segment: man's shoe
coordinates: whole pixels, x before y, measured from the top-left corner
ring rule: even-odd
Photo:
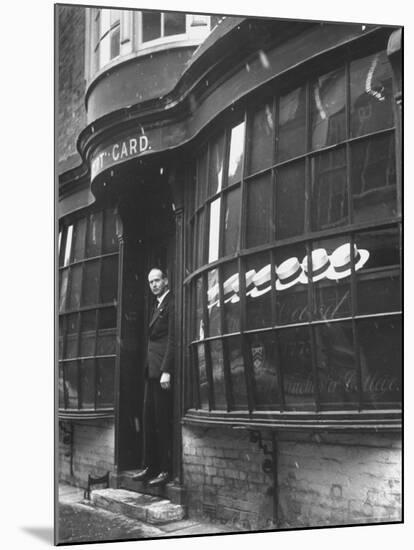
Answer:
[[[169,476],[168,472],[161,472],[158,476],[148,482],[148,486],[153,487],[155,487],[163,485],[168,482],[169,478]]]
[[[149,467],[145,467],[137,472],[136,474],[132,476],[132,480],[135,481],[141,481],[148,477],[150,468]]]

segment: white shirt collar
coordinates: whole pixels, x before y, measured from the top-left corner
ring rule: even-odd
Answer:
[[[157,297],[157,303],[158,301],[157,307],[159,307],[164,299],[165,297],[170,291],[168,288],[160,297]]]

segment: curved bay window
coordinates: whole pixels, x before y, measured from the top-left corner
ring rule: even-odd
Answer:
[[[93,211],[74,220],[61,228],[59,237],[59,411],[67,415],[71,411],[81,413],[112,411],[114,406],[114,380],[116,347],[118,268],[118,240],[116,228],[116,214],[115,209],[110,208],[100,211]]]
[[[188,233],[186,286],[189,306],[188,374],[192,390],[188,408],[210,413],[256,413],[256,419],[267,410],[272,418],[306,417],[357,418],[364,414],[384,418],[401,408],[401,340],[400,259],[401,221],[396,176],[396,161],[391,68],[384,50],[374,54],[349,61],[289,89],[277,89],[264,100],[257,101],[210,138],[199,150],[196,161],[196,186],[187,199]]]

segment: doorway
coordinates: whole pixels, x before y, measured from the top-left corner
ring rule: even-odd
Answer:
[[[142,453],[142,419],[146,358],[147,329],[154,299],[148,287],[147,274],[152,267],[159,267],[167,272],[171,288],[174,278],[175,236],[173,211],[169,188],[166,180],[162,175],[152,173],[138,186],[126,188],[124,194],[119,199],[119,214],[122,221],[123,235],[121,242],[119,279],[119,298],[120,302],[118,323],[120,338],[117,371],[117,408],[115,450],[116,467],[118,474],[126,470],[133,470],[141,467]]]

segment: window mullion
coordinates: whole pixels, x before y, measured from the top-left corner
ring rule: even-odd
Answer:
[[[225,392],[227,404],[227,409],[228,411],[232,410],[233,406],[233,398],[231,385],[230,364],[229,366],[228,351],[227,340],[222,338],[223,364],[224,376]],[[220,321],[222,329],[222,333],[225,332],[226,327],[225,324],[224,307],[223,278],[223,270],[221,264],[218,268],[219,282],[219,293],[220,315]]]

